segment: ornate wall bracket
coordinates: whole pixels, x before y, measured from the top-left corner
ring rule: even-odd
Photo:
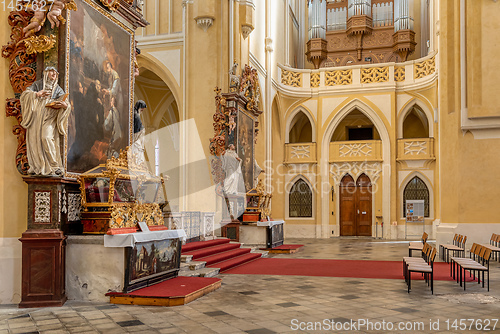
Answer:
[[[241,26],[242,34],[244,39],[248,39],[247,38],[254,29],[254,27],[250,25],[243,25]]]
[[[206,32],[208,28],[212,26],[214,21],[214,17],[204,16],[202,17],[197,17],[195,18],[197,25],[201,28]]]

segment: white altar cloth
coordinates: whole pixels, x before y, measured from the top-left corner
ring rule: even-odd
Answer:
[[[273,226],[283,224],[286,222],[283,220],[272,220],[270,221],[261,221],[257,222],[257,226],[262,227],[266,226],[267,227],[271,228]]]
[[[110,235],[104,235],[104,247],[134,247],[135,243],[152,241],[169,239],[173,239],[182,238],[183,242],[186,238],[186,232],[182,229],[175,230],[170,230],[154,231],[131,233],[126,234]]]

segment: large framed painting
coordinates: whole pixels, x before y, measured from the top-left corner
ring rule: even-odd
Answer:
[[[177,276],[180,266],[181,241],[177,238],[173,239],[169,239],[135,243],[135,247],[126,247],[126,265],[124,285],[124,291],[128,292],[136,290],[142,287],[151,285],[170,278]]]
[[[254,177],[254,151],[253,147],[254,143],[254,121],[252,117],[248,115],[240,108],[238,112],[237,129],[237,153],[239,158],[242,159],[242,163],[241,167],[245,185],[246,192],[250,191],[253,187]]]
[[[133,92],[133,58],[135,50],[134,32],[97,4],[91,0],[75,0],[78,10],[70,13],[67,26],[66,87],[72,107],[68,128],[68,136],[65,148],[65,161],[67,174],[79,174],[97,166],[113,156],[117,156],[121,149],[125,149],[130,144],[132,124]]]

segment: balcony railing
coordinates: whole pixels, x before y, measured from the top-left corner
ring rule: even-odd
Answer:
[[[315,163],[317,159],[316,150],[316,143],[312,142],[306,143],[291,143],[285,144],[285,163]]]
[[[411,139],[398,139],[398,154],[397,156],[398,160],[435,160],[434,145],[434,138],[413,138]]]
[[[385,88],[390,87],[411,89],[413,85],[420,85],[437,77],[436,53],[429,54],[429,56],[415,60],[401,63],[386,63],[324,68],[317,70],[301,70],[279,65],[279,70],[280,86],[285,89],[290,89],[297,92],[301,91],[310,93],[312,89],[327,90],[343,90],[369,88]]]
[[[330,142],[329,162],[363,161],[382,161],[382,145],[380,140],[370,140],[366,141],[346,141]]]

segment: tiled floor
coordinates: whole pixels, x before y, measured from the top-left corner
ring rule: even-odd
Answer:
[[[402,280],[285,276],[266,276],[220,275],[224,282],[220,289],[187,305],[170,308],[83,303],[70,301],[60,308],[18,309],[15,305],[0,305],[0,333],[117,333],[132,332],[155,333],[326,333],[331,332],[354,333],[374,332],[383,333],[478,333],[481,326],[489,325],[489,332],[500,332],[500,323],[495,324],[495,319],[500,319],[500,263],[492,262],[490,293],[476,284],[468,284],[466,293],[453,281],[436,281],[434,296],[422,281],[416,281],[410,294],[406,293],[406,283]],[[407,254],[407,243],[398,243],[369,239],[335,239],[324,240],[294,239],[286,242],[305,244],[303,251],[289,255],[274,255],[285,258],[367,259],[380,260],[399,260]]]

